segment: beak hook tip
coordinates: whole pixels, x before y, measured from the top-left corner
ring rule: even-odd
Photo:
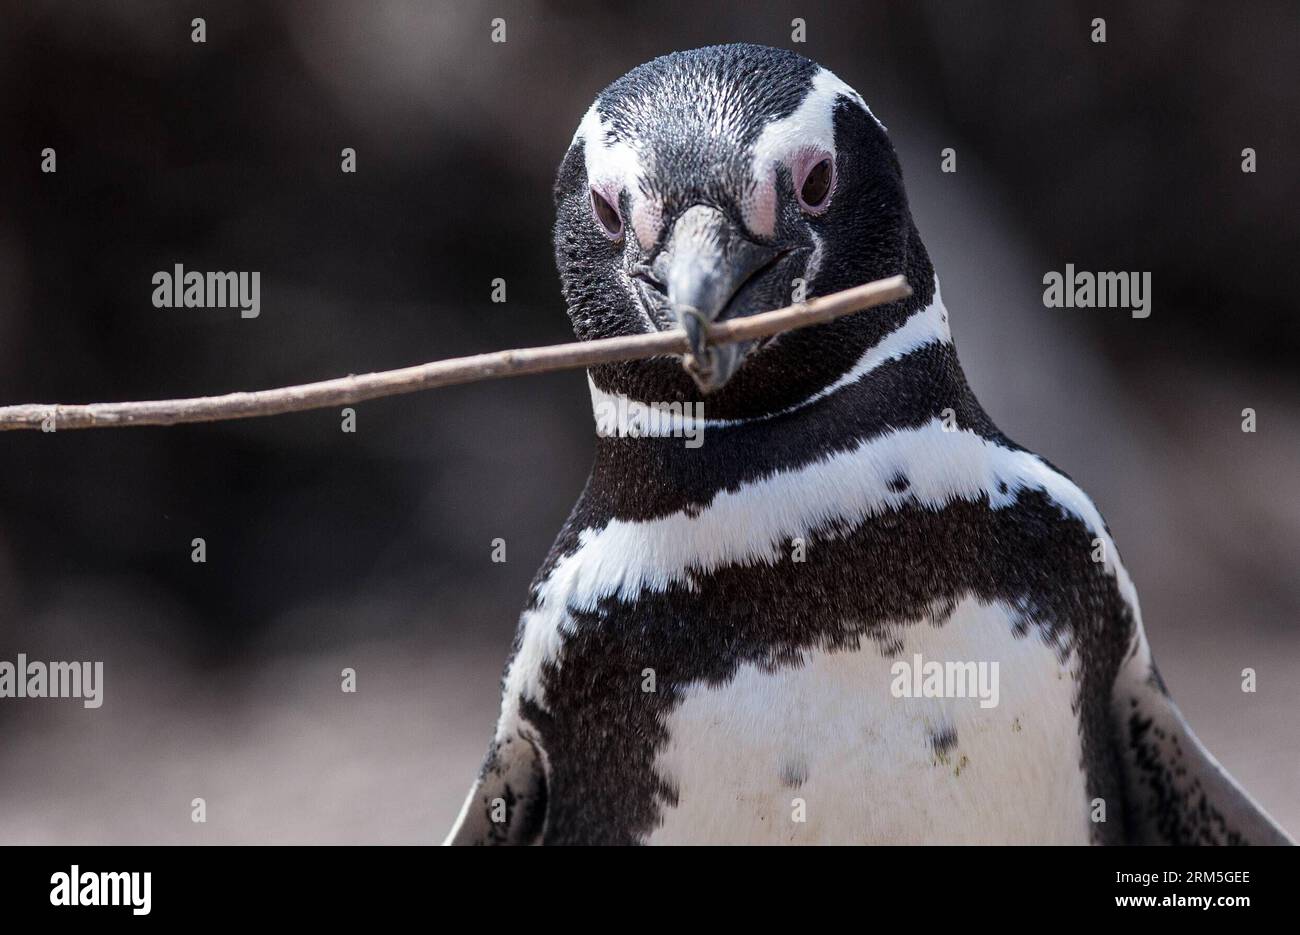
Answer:
[[[709,319],[696,307],[684,303],[680,303],[675,306],[678,318],[687,336],[689,350],[683,357],[683,367],[703,391],[708,392],[712,387],[713,380],[717,371],[718,357],[716,348],[708,343],[708,335]]]

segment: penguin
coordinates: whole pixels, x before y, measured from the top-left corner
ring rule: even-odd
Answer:
[[[1097,507],[1067,475],[1002,434],[977,402],[958,362],[938,281],[908,207],[900,166],[885,127],[857,92],[825,68],[791,51],[735,43],[670,54],[637,67],[602,91],[581,121],[556,175],[554,251],[573,332],[582,340],[684,328],[690,354],[591,367],[587,377],[596,411],[623,414],[597,433],[591,477],[531,586],[503,679],[501,712],[483,765],[446,844],[1125,844],[1277,844],[1291,841],[1200,745],[1164,688],[1144,634],[1136,590]],[[914,294],[886,306],[766,340],[710,346],[708,324],[768,310],[903,272]],[[666,415],[631,424],[638,405]],[[701,445],[682,444],[689,430],[702,431]]]

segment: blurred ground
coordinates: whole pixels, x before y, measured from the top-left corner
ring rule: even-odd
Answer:
[[[867,8],[801,4],[811,55],[862,91],[898,145],[918,225],[936,262],[965,370],[1004,431],[1059,464],[1095,497],[1139,586],[1149,635],[1167,683],[1206,745],[1293,834],[1300,834],[1300,471],[1300,316],[1296,315],[1298,44],[1295,9],[1266,3],[1220,14],[1200,4],[897,4]],[[632,19],[596,4],[223,4],[219,10],[160,3],[23,5],[0,32],[0,340],[0,402],[145,398],[277,385],[569,337],[549,251],[550,178],[579,118],[600,86],[654,53],[732,39],[790,44],[785,5],[660,4]],[[458,809],[495,720],[498,680],[527,584],[585,479],[591,426],[584,378],[570,374],[448,390],[360,406],[358,434],[342,435],[335,412],[178,429],[0,436],[0,658],[104,659],[104,707],[26,700],[0,702],[0,842],[425,842],[439,839]],[[148,275],[179,261],[194,269],[262,269],[264,313],[254,323],[151,308]],[[1085,268],[1153,271],[1154,315],[1141,322],[1114,311],[1043,309],[1041,275],[1070,261]],[[58,148],[58,175],[35,172],[42,146]],[[1244,145],[1260,150],[1258,175],[1236,171]],[[337,152],[356,146],[359,174],[340,176]],[[1108,44],[1086,42],[1092,17],[1108,17]],[[194,15],[210,21],[206,48],[188,42]],[[488,20],[507,17],[507,45],[488,43]],[[189,562],[191,537],[208,538],[209,563]],[[958,173],[940,174],[938,151],[958,149]],[[494,276],[508,279],[509,303],[488,302]],[[358,694],[339,692],[341,668],[358,669]],[[507,539],[508,563],[489,562],[491,539]],[[1239,431],[1244,406],[1260,413],[1257,434]],[[193,797],[207,799],[207,824],[189,822]],[[1241,693],[1240,671],[1258,670],[1259,692]]]

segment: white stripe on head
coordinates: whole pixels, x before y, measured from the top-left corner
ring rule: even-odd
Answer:
[[[776,209],[775,169],[778,164],[791,165],[800,153],[814,150],[835,156],[834,110],[839,97],[845,97],[857,104],[884,130],[884,125],[874,116],[859,93],[824,67],[813,78],[810,90],[799,107],[786,117],[767,123],[754,146],[751,171],[754,187],[741,205],[746,224],[752,232],[769,237],[774,232]]]
[[[601,119],[597,104],[593,104],[587,112],[574,135],[573,142],[583,141],[585,166],[589,184],[598,191],[613,205],[619,205],[619,194],[626,189],[631,205],[630,226],[643,248],[649,250],[658,237],[663,210],[657,201],[646,196],[642,190],[641,181],[646,176],[646,168],[636,150],[627,142],[616,138],[608,124]]]

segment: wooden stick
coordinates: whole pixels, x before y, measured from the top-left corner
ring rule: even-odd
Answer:
[[[51,430],[195,423],[265,416],[351,404],[382,397],[474,381],[567,369],[666,355],[683,355],[689,350],[684,330],[676,330],[532,348],[509,350],[433,362],[405,368],[274,389],[185,399],[83,404],[26,404],[0,407],[0,430],[38,429]],[[710,325],[707,335],[712,344],[754,339],[824,322],[911,295],[911,290],[902,275],[869,283],[801,304]]]

